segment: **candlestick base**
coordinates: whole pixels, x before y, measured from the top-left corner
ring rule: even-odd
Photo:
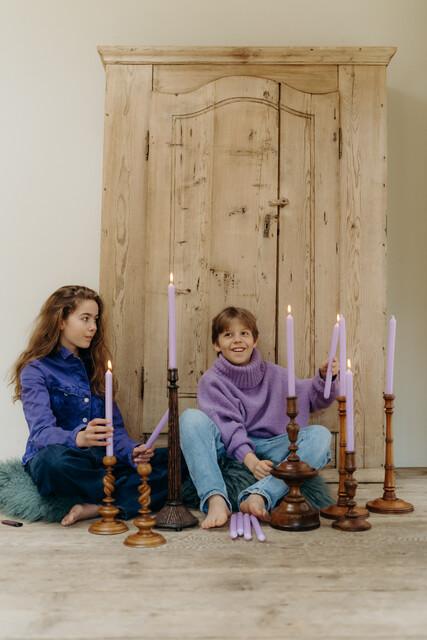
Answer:
[[[152,531],[153,526],[155,526],[156,520],[148,515],[152,512],[148,507],[150,503],[150,495],[151,491],[148,482],[148,477],[152,470],[150,463],[139,463],[137,470],[141,477],[142,482],[138,489],[140,496],[138,500],[142,506],[139,512],[141,515],[134,520],[134,524],[138,528],[138,532],[130,535],[123,541],[126,546],[142,548],[149,548],[159,546],[165,544],[166,540],[158,533]]]
[[[88,530],[91,533],[101,535],[114,535],[128,531],[127,525],[123,522],[115,519],[115,516],[119,513],[119,509],[112,504],[115,500],[110,496],[114,491],[114,486],[115,478],[112,472],[112,467],[116,464],[117,460],[115,456],[104,456],[103,463],[106,467],[107,472],[103,479],[104,489],[106,496],[103,501],[106,504],[100,507],[99,512],[103,519],[92,524]]]
[[[167,502],[160,512],[156,514],[155,519],[157,528],[166,529],[172,529],[180,532],[183,528],[187,528],[197,526],[199,522],[198,518],[193,515],[183,504],[182,502]]]
[[[353,475],[356,469],[355,462],[355,453],[346,451],[345,454],[345,469],[348,475],[347,479],[345,481],[345,487],[347,492],[348,502],[348,508],[346,514],[332,523],[332,527],[342,531],[349,531],[353,532],[360,531],[365,531],[371,529],[371,524],[365,520],[367,516],[361,516],[357,513],[355,497],[357,486],[357,482]]]
[[[296,453],[298,449],[296,443],[299,431],[299,427],[294,420],[298,413],[296,396],[287,396],[287,414],[290,418],[287,430],[290,442],[289,450],[290,454],[281,464],[271,470],[273,476],[283,480],[289,486],[289,492],[284,498],[280,505],[271,510],[269,524],[274,528],[289,531],[303,531],[315,529],[320,526],[319,512],[308,504],[300,491],[301,485],[308,479],[316,476],[318,471],[300,459]]]

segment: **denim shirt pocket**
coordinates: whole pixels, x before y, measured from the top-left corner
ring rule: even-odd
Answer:
[[[80,404],[80,393],[78,389],[71,386],[56,385],[49,390],[52,412],[58,417],[67,417],[78,412]]]

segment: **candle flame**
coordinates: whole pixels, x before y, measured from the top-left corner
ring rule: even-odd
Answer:
[[[348,369],[351,369],[351,362],[349,358],[347,361]]]
[[[340,315],[338,312],[337,317],[337,323],[339,323],[340,319]]]
[[[174,277],[172,271],[170,274],[170,283],[173,283],[174,281]]]
[[[288,314],[292,313],[291,312],[291,305],[288,305],[287,310],[288,310]]]
[[[112,364],[110,360],[108,360],[108,369],[112,370],[110,369],[112,369]]]

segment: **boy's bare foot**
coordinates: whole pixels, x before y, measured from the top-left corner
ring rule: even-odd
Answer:
[[[201,525],[202,528],[207,529],[216,527],[220,527],[226,523],[230,515],[230,511],[224,498],[220,494],[216,494],[208,498],[208,513]]]
[[[265,501],[262,495],[258,494],[250,494],[247,499],[243,501],[240,505],[240,510],[244,513],[252,514],[253,515],[264,521],[268,521],[270,518],[268,511],[266,509]]]
[[[81,504],[77,504],[73,506],[68,514],[62,519],[61,524],[64,526],[69,526],[80,520],[89,519],[95,517],[98,513],[99,509],[99,505],[85,503]]]

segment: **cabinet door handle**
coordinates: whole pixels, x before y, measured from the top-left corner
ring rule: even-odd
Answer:
[[[281,198],[274,200],[268,202],[269,206],[274,207],[278,206],[279,207],[283,207],[289,204],[289,200],[286,198]]]

